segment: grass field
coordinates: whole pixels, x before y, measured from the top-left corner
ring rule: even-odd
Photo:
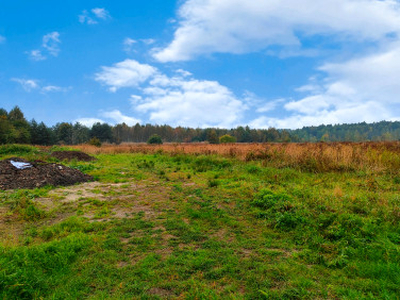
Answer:
[[[64,188],[47,187],[34,190],[0,191],[0,299],[7,299],[159,299],[171,298],[188,299],[377,299],[399,299],[400,291],[400,143],[343,144],[166,145],[158,146],[136,145],[106,146],[98,148],[81,145],[76,148],[95,155],[99,160],[92,162],[62,162],[95,177],[97,181]],[[22,146],[4,147],[0,148],[0,159],[15,156],[52,161],[48,154],[51,149]]]

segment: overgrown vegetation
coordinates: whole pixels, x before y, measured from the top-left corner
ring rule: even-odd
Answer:
[[[143,148],[139,151],[122,148],[93,147],[99,160],[91,162],[70,161],[69,166],[81,169],[97,178],[98,182],[69,188],[47,188],[6,192],[0,192],[0,299],[111,298],[256,299],[396,299],[400,293],[400,179],[398,171],[400,156],[397,143],[387,144],[351,144],[271,145],[267,148],[240,148],[235,145],[214,145],[204,149],[176,146],[174,151],[165,146]],[[16,154],[26,157],[48,158],[39,151],[27,151],[20,148]],[[14,154],[0,148],[0,159]]]
[[[156,144],[158,145],[163,144],[162,138],[158,135],[154,134],[156,135],[152,135],[147,142],[149,144]]]

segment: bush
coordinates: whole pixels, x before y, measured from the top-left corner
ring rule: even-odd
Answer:
[[[19,155],[28,154],[34,154],[39,152],[40,151],[36,148],[32,146],[27,145],[9,144],[11,145],[6,145],[0,146],[0,155],[7,154]]]
[[[160,136],[155,134],[156,135],[152,135],[147,142],[149,144],[163,144],[163,142]]]
[[[291,197],[284,193],[276,193],[268,189],[262,189],[255,197],[251,203],[252,206],[257,208],[256,213],[257,217],[267,219],[273,227],[278,228],[284,230],[290,230],[294,229],[299,225],[306,223],[307,221],[306,219],[294,204]]]
[[[102,143],[101,142],[97,137],[94,137],[90,139],[89,144],[97,147],[101,147]]]
[[[290,210],[292,207],[292,203],[291,205],[292,199],[287,194],[283,193],[275,193],[268,189],[262,189],[256,196],[254,200],[251,203],[253,206],[268,210],[270,209],[276,212],[284,212]]]
[[[219,139],[220,143],[236,143],[236,141],[237,141],[235,137],[231,136],[226,134],[226,135],[221,136]]]

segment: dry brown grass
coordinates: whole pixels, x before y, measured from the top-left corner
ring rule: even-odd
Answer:
[[[188,154],[193,155],[218,155],[235,158],[248,161],[262,161],[264,165],[268,165],[281,168],[288,167],[292,167],[309,171],[341,171],[358,170],[383,171],[398,172],[400,165],[400,142],[376,142],[354,143],[343,142],[341,143],[259,143],[247,144],[243,143],[229,144],[220,144],[216,145],[201,143],[151,145],[145,144],[135,144],[105,145],[98,147],[87,145],[72,146],[86,153],[96,154],[142,153],[145,154],[164,153],[172,155]]]

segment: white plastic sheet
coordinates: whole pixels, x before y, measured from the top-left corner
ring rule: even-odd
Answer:
[[[30,163],[18,162],[11,160],[10,159],[10,163],[15,167],[18,169],[25,169],[30,168],[33,166]]]

